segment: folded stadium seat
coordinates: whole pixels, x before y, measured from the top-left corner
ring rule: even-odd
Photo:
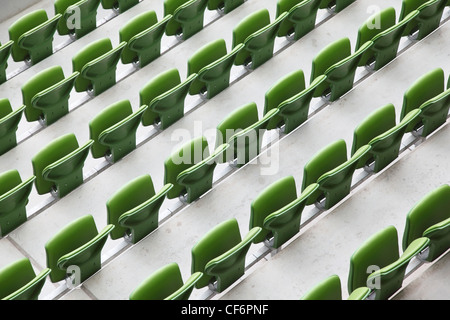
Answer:
[[[186,80],[181,81],[179,71],[175,68],[171,68],[155,77],[142,87],[139,93],[141,105],[147,105],[148,107],[142,118],[142,122],[143,126],[157,125],[163,130],[170,126],[184,116],[185,100],[188,94],[192,81],[196,78],[197,74],[191,74]]]
[[[102,7],[105,9],[112,9],[121,13],[125,12],[139,3],[139,0],[101,0]]]
[[[192,255],[191,273],[202,272],[203,274],[196,284],[196,288],[202,288],[208,285],[211,289],[220,293],[245,274],[245,262],[246,256],[254,238],[261,231],[260,227],[252,228],[242,239],[237,221],[234,217],[217,225],[204,235],[193,247],[191,251]]]
[[[209,0],[164,0],[164,16],[173,15],[166,27],[166,36],[178,36],[185,40],[202,30],[204,26],[204,15]]]
[[[60,35],[74,35],[77,39],[82,37],[97,28],[97,10],[100,4],[100,0],[55,0],[54,6],[55,10],[55,14],[62,14],[58,24],[57,30]]]
[[[423,75],[415,81],[405,92],[403,98],[403,103],[400,117],[403,118],[410,112],[415,109],[419,109],[422,111],[419,118],[407,127],[406,132],[412,132],[425,137],[429,135],[446,122],[450,106],[450,86],[445,90],[445,82],[444,71],[440,68],[436,68]]]
[[[306,205],[318,203],[325,197],[324,209],[329,209],[347,196],[350,192],[352,179],[358,163],[370,150],[370,146],[366,145],[359,148],[359,150],[352,155],[350,159],[347,159],[347,147],[345,141],[341,139],[328,145],[320,150],[305,164],[303,172],[302,193],[309,186],[314,183],[320,184],[318,190],[309,196]]]
[[[121,60],[123,64],[135,63],[141,68],[147,65],[161,55],[161,40],[165,32],[167,24],[172,17],[172,15],[167,15],[159,22],[155,11],[151,10],[142,13],[136,16],[119,29],[119,36],[120,42],[126,41],[127,43],[126,47],[122,50]]]
[[[422,237],[430,238],[429,248],[427,254],[419,257],[426,261],[431,262],[435,260],[450,248],[450,186],[445,184],[430,192],[414,205],[407,215],[402,245],[404,250],[416,239]]]
[[[208,7],[207,5],[208,10],[217,10],[226,14],[230,12],[238,7],[243,4],[246,0],[208,0]]]
[[[357,168],[367,167],[375,173],[379,172],[383,169],[398,157],[402,140],[406,131],[407,126],[418,118],[421,111],[418,109],[413,110],[397,124],[395,118],[395,108],[392,104],[388,104],[370,113],[355,129],[353,137],[352,150],[352,154],[356,153],[358,149],[365,145],[371,146],[370,151],[363,157],[358,162]]]
[[[49,275],[51,282],[55,283],[65,279],[74,276],[74,279],[70,279],[73,285],[77,286],[101,269],[101,253],[109,234],[114,227],[113,225],[108,225],[98,232],[94,218],[88,214],[82,216],[71,222],[50,238],[45,245],[46,260],[47,266],[51,271]]]
[[[412,242],[404,251],[400,257],[399,250],[397,230],[394,226],[388,226],[369,237],[352,255],[350,261],[350,267],[348,281],[348,291],[352,292],[358,288],[366,286],[371,289],[370,298],[376,300],[386,300],[402,286],[407,266],[413,257],[420,253],[429,244],[429,239],[424,237],[419,238]]]
[[[276,17],[278,17],[284,12],[288,12],[287,16],[281,24],[278,34],[279,38],[285,36],[295,40],[299,39],[314,29],[320,4],[322,0],[278,0],[277,5]]]
[[[270,119],[278,114],[278,109],[271,109],[263,118],[259,119],[256,103],[252,102],[245,105],[233,111],[216,126],[216,148],[225,143],[229,143],[230,147],[219,159],[219,163],[234,162],[239,167],[244,165],[260,154],[263,137]]]
[[[276,181],[267,187],[252,201],[251,206],[249,228],[257,227],[261,227],[262,229],[258,236],[254,238],[253,242],[256,243],[264,242],[267,246],[277,249],[285,243],[300,231],[301,216],[309,196],[318,189],[319,185],[314,183],[307,187],[301,195],[297,196],[295,180],[292,176],[288,176]]]
[[[309,290],[306,294],[302,296],[301,300],[342,300],[342,294],[341,281],[338,275],[331,275],[319,283]],[[370,290],[368,287],[361,287],[354,290],[349,296],[346,300],[365,300],[369,296]]]
[[[269,122],[267,126],[267,130],[271,130],[278,127],[282,128],[284,124],[283,133],[288,134],[298,127],[308,119],[311,101],[316,88],[327,79],[325,75],[318,76],[307,89],[306,87],[304,73],[302,70],[295,70],[278,80],[265,94],[264,114],[275,108],[279,110],[278,115],[274,116]]]
[[[31,12],[23,16],[11,25],[8,30],[10,39],[14,42],[12,46],[11,56],[15,62],[24,61],[28,63],[35,64],[53,54],[53,45],[54,35],[56,32],[57,26],[61,17],[61,14],[56,14],[53,18],[49,19],[45,10],[40,9]]]
[[[46,278],[49,274],[51,270],[48,268],[43,269],[40,273],[36,274],[30,261],[28,258],[22,258],[9,264],[0,270],[0,300],[38,300],[43,287],[46,281]]]
[[[401,20],[396,23],[396,15],[394,7],[388,7],[370,17],[366,22],[362,24],[358,30],[357,40],[355,48],[357,50],[368,41],[372,41],[373,45],[363,54],[358,65],[361,66],[367,66],[375,70],[379,70],[380,69],[397,57],[400,42],[404,31],[407,26],[419,13],[419,11],[415,10],[411,12]]]
[[[217,158],[223,154],[229,146],[228,144],[223,144],[216,148],[211,155],[209,152],[208,142],[205,137],[198,137],[186,143],[164,161],[164,184],[172,183],[173,187],[166,195],[170,199],[186,196],[186,201],[190,203],[197,199],[206,192],[212,188],[214,171],[217,165]]]
[[[33,176],[23,182],[17,170],[11,170],[0,174],[0,236],[3,237],[27,221],[26,206],[28,203],[28,198],[32,190],[35,177]]]
[[[334,101],[338,99],[353,88],[357,68],[362,55],[373,45],[373,41],[368,41],[361,46],[353,54],[351,51],[351,44],[349,38],[345,37],[335,41],[328,45],[319,52],[312,61],[311,78],[311,84],[319,75],[326,75],[326,80],[317,87],[313,97],[328,96],[330,101]]]
[[[159,211],[168,191],[174,186],[170,183],[166,185],[156,194],[151,176],[147,174],[138,177],[123,186],[110,197],[106,203],[107,213],[107,223],[115,226],[110,235],[111,239],[115,240],[126,236],[134,245],[158,227],[159,221]]]
[[[331,10],[336,13],[340,12],[351,4],[357,0],[322,0],[320,5],[320,9],[327,9]]]
[[[92,156],[96,159],[104,157],[111,163],[115,163],[131,152],[136,149],[136,132],[141,121],[142,115],[147,108],[146,104],[142,106],[133,113],[131,104],[129,100],[121,100],[111,105],[104,109],[93,119],[89,123],[90,139],[94,141],[91,147]]]
[[[12,109],[9,99],[0,99],[0,156],[13,148],[17,145],[17,129],[22,117],[22,115],[25,109],[25,104],[15,110]]]
[[[6,68],[7,70],[8,64],[8,60],[11,54],[12,48],[14,41],[10,40],[2,45],[0,43],[0,84],[1,84],[7,81]]]
[[[96,96],[100,94],[116,84],[116,73],[117,65],[120,60],[122,51],[126,45],[126,42],[122,42],[114,49],[109,38],[103,38],[93,42],[82,49],[72,57],[73,72],[79,71],[80,75],[75,82],[75,89],[77,92],[90,91]]]
[[[69,100],[70,94],[74,87],[76,80],[80,73],[75,70],[69,77],[65,77],[63,70],[60,66],[54,66],[41,71],[25,82],[21,88],[22,93],[23,103],[26,106],[25,111],[25,116],[28,122],[39,121],[44,125],[51,125],[59,119],[69,113]]]
[[[170,263],[155,271],[136,288],[130,295],[129,300],[188,300],[193,290],[195,285],[202,275],[202,272],[194,272],[184,283],[183,281],[179,266],[177,263]]]
[[[231,69],[234,64],[236,56],[244,46],[242,43],[233,48],[234,49],[227,54],[226,42],[222,39],[218,39],[207,44],[200,48],[188,59],[187,70],[188,75],[197,74],[197,76],[192,83],[189,90],[189,94],[192,95],[200,94],[205,95],[207,99],[210,99],[229,87],[230,83],[230,77]]]
[[[32,159],[32,165],[34,174],[36,177],[35,184],[38,194],[44,194],[50,192],[60,198],[65,196],[83,183],[83,167],[93,141],[90,140],[79,148],[78,142],[74,134],[69,133],[54,140],[47,145],[38,153]]]
[[[403,36],[411,36],[418,31],[416,39],[421,40],[439,27],[440,23],[447,0],[402,0],[402,8],[400,14],[400,19],[404,18],[411,12],[415,10],[420,11],[413,21],[409,22],[407,28],[403,31]]]
[[[244,44],[244,48],[240,51],[236,57],[234,64],[247,66],[252,69],[256,69],[257,68],[273,57],[275,40],[282,21],[286,18],[287,12],[282,13],[272,22],[270,22],[270,14],[268,10],[264,8],[249,15],[233,28],[232,37],[232,47],[234,48],[240,44]]]

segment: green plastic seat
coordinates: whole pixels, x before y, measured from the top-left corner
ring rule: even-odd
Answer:
[[[74,134],[69,133],[54,140],[41,149],[32,159],[33,172],[36,177],[35,184],[38,194],[43,194],[53,192],[60,198],[65,196],[83,183],[83,167],[93,141],[90,140],[80,147]]]
[[[26,106],[25,111],[25,116],[28,122],[39,121],[45,125],[50,125],[69,113],[69,99],[77,78],[80,72],[74,71],[69,77],[65,77],[63,70],[60,66],[53,66],[40,72],[35,75],[24,84],[21,89],[22,93],[23,103]]]
[[[49,275],[51,282],[55,283],[71,277],[73,272],[74,279],[71,279],[73,285],[77,286],[101,269],[101,253],[109,234],[113,229],[114,225],[106,225],[99,233],[92,215],[87,214],[80,217],[65,226],[49,239],[45,245],[46,260],[47,266],[51,271]],[[74,266],[79,268],[77,272]]]
[[[386,300],[402,286],[407,266],[413,257],[419,254],[429,244],[429,239],[424,237],[419,238],[412,242],[403,252],[400,257],[399,250],[397,230],[394,226],[388,226],[369,237],[352,255],[350,261],[350,267],[348,281],[348,291],[351,292],[360,287],[366,286],[372,290],[371,295],[376,300]]]
[[[191,75],[186,79],[182,83],[178,69],[171,68],[155,77],[142,87],[139,93],[141,105],[147,105],[148,107],[142,118],[142,122],[143,126],[147,126],[159,124],[161,129],[165,129],[180,119],[184,116],[185,100],[192,82],[196,78],[196,74]]]
[[[229,87],[230,83],[230,77],[231,69],[234,63],[236,56],[244,46],[243,44],[236,46],[231,52],[227,53],[226,42],[222,39],[218,39],[205,45],[199,49],[188,59],[187,70],[188,75],[197,74],[196,78],[191,84],[189,92],[190,95],[205,94],[207,99],[210,99]]]
[[[0,271],[0,300],[38,300],[43,287],[46,281],[46,279],[51,270],[48,268],[44,268],[40,273],[36,274],[30,261],[28,258],[22,258],[11,263],[4,267]]]
[[[126,42],[122,42],[114,49],[109,38],[102,38],[91,43],[76,53],[72,58],[73,71],[80,73],[75,82],[75,89],[77,92],[92,91],[95,96],[97,96],[116,84],[116,73],[117,65],[120,60],[122,52],[126,45]]]
[[[161,55],[161,39],[165,32],[166,25],[172,16],[170,14],[166,16],[159,22],[155,11],[150,10],[139,14],[119,29],[119,38],[121,42],[127,42],[126,47],[122,50],[121,60],[123,64],[138,63],[139,67],[142,68],[153,61]]]
[[[353,88],[357,68],[362,55],[372,46],[373,42],[369,41],[364,44],[355,52],[351,54],[351,44],[349,38],[345,37],[335,41],[328,45],[317,54],[312,63],[311,76],[311,84],[319,75],[326,75],[326,80],[319,85],[315,90],[314,97],[330,95],[330,101],[334,101],[338,99]]]
[[[307,187],[301,195],[297,196],[295,180],[292,176],[288,176],[276,181],[267,187],[252,201],[251,206],[249,228],[258,227],[263,228],[256,238],[252,242],[257,243],[265,242],[267,246],[277,249],[289,240],[300,231],[301,216],[306,204],[306,201],[311,194],[318,189],[319,185],[314,183]]]
[[[45,10],[41,9],[30,12],[23,16],[11,25],[8,30],[10,39],[14,42],[12,46],[11,56],[15,62],[23,61],[35,64],[53,54],[53,41],[59,21],[61,17],[61,14],[56,14],[53,18],[49,19]]]
[[[208,4],[208,0],[164,0],[164,16],[173,15],[166,27],[166,35],[171,36],[180,36],[184,41],[203,29],[204,25],[204,14]]]
[[[111,239],[115,240],[124,237],[128,237],[133,244],[138,242],[158,227],[159,221],[159,211],[168,191],[174,186],[171,184],[167,184],[156,194],[151,176],[147,174],[138,177],[123,186],[110,197],[106,203],[107,211],[107,223],[115,226],[110,235]]]
[[[208,4],[207,6],[208,10],[217,10],[226,14],[232,11],[241,5],[246,1],[244,0],[208,0]]]
[[[422,237],[430,238],[428,254],[423,259],[430,262],[435,260],[450,248],[450,186],[445,184],[431,191],[415,204],[407,214],[402,244],[404,250],[415,240]]]
[[[312,288],[306,293],[302,296],[301,300],[310,300],[333,301],[337,301],[342,300],[342,294],[341,281],[338,275],[331,275],[316,285]],[[370,293],[370,289],[366,287],[361,287],[354,290],[349,296],[346,300],[364,300],[368,297]]]
[[[292,37],[293,40],[298,40],[314,29],[321,0],[278,0],[277,5],[276,17],[278,17],[284,12],[288,12],[288,14],[282,23],[278,32],[278,37]]]
[[[202,275],[202,272],[194,272],[184,283],[183,281],[180,269],[178,263],[170,263],[155,271],[136,288],[130,295],[129,300],[188,300],[193,290],[196,283]]]
[[[23,182],[20,175],[17,170],[11,170],[0,174],[0,236],[3,237],[5,236],[27,221],[26,206],[28,203],[28,198],[32,190],[35,177],[32,176]]]
[[[236,55],[234,65],[245,65],[252,69],[256,69],[257,68],[273,57],[275,40],[282,21],[286,18],[287,12],[281,13],[272,23],[270,20],[270,15],[268,9],[261,9],[249,15],[233,28],[232,39],[232,48],[234,48],[240,44],[244,44],[244,48]]]
[[[419,14],[410,22],[403,32],[403,36],[411,36],[418,31],[416,39],[421,40],[439,27],[440,23],[447,0],[431,0],[427,1],[423,0],[402,0],[402,8],[400,14],[400,20],[405,17],[411,12],[415,10],[419,11]]]
[[[422,111],[419,118],[407,127],[406,132],[417,131],[421,136],[426,137],[446,122],[450,106],[450,88],[445,89],[445,82],[444,71],[440,68],[436,68],[423,75],[414,82],[405,92],[403,98],[403,103],[400,117],[403,118],[414,109],[419,109]]]
[[[347,196],[350,192],[352,179],[358,163],[370,150],[370,146],[366,145],[361,147],[347,160],[347,147],[345,141],[341,139],[328,145],[320,150],[305,164],[303,172],[302,191],[303,193],[309,185],[315,183],[319,184],[319,189],[309,196],[306,205],[318,203],[325,197],[324,209],[329,209]]]
[[[191,273],[202,272],[202,276],[196,284],[196,288],[202,288],[207,286],[220,293],[245,274],[245,259],[254,238],[261,231],[260,227],[252,228],[242,239],[237,221],[235,218],[225,221],[217,225],[205,234],[194,246],[191,251],[192,255]]]
[[[136,5],[141,1],[139,0],[101,0],[102,7],[105,9],[112,9],[117,11],[120,13],[122,13],[128,10]]]
[[[373,45],[367,50],[363,54],[358,65],[361,66],[369,66],[373,63],[373,70],[378,70],[380,69],[397,57],[400,42],[404,31],[407,26],[419,13],[419,11],[415,10],[410,13],[397,23],[395,9],[392,7],[388,7],[372,16],[358,29],[358,33],[356,45],[356,50],[357,50],[368,41],[372,41]],[[374,24],[379,22],[379,25]]]
[[[57,29],[58,34],[63,35],[74,35],[77,39],[82,37],[97,28],[97,11],[100,4],[100,0],[55,0],[54,4],[55,14],[62,14],[58,24]]]
[[[327,9],[331,10],[336,13],[340,12],[351,4],[357,0],[322,0],[319,8],[322,9]]]
[[[136,132],[141,121],[142,115],[148,107],[145,105],[141,106],[139,109],[133,112],[131,104],[129,100],[121,100],[111,105],[104,109],[93,119],[89,123],[90,139],[94,141],[91,148],[92,157],[96,159],[104,157],[110,162],[115,163],[136,149]]]
[[[216,148],[212,154],[209,153],[208,142],[205,137],[198,137],[186,143],[164,161],[164,183],[173,185],[172,189],[168,191],[167,196],[170,199],[186,196],[186,201],[190,203],[197,199],[206,192],[212,188],[214,170],[217,164],[217,158],[223,154],[229,146],[228,144],[223,144]]]
[[[253,102],[245,105],[233,111],[216,126],[216,148],[225,143],[229,143],[230,147],[219,159],[219,163],[231,162],[235,162],[238,167],[243,166],[260,153],[262,141],[267,126],[270,120],[278,114],[278,109],[272,109],[263,117],[259,120],[257,104]]]
[[[0,99],[0,156],[13,148],[17,145],[17,132],[18,126],[22,118],[22,115],[25,109],[25,104],[15,110],[12,109],[9,99]]]
[[[6,70],[8,66],[8,60],[11,54],[12,48],[14,41],[10,40],[2,45],[0,43],[0,84],[1,84],[7,81],[7,77]]]
[[[361,168],[365,166],[369,167],[373,164],[373,172],[379,172],[398,157],[402,140],[408,125],[413,122],[419,116],[421,111],[419,109],[413,110],[397,124],[395,118],[395,108],[392,104],[388,104],[370,113],[355,129],[352,147],[352,154],[356,152],[361,147],[365,145],[370,145],[371,149],[367,155],[360,159],[357,168]]]

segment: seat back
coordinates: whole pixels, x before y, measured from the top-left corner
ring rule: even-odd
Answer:
[[[81,37],[92,31],[96,28],[96,23],[97,11],[100,4],[100,0],[55,0],[54,5],[55,13],[58,13],[62,15],[57,27],[57,32],[61,35],[75,34],[77,38]]]
[[[11,54],[12,46],[14,42],[14,41],[10,40],[2,45],[0,43],[0,84],[1,84],[7,81],[6,68],[7,70],[8,64],[8,60]]]
[[[436,29],[440,24],[441,18],[446,5],[446,0],[431,0],[427,1],[417,0],[402,0],[402,8],[400,14],[400,19],[402,19],[408,15],[411,12],[415,10],[419,11],[419,15],[414,19],[408,23],[408,25],[403,32],[403,36],[411,35],[415,32],[418,31],[417,39],[420,40],[422,39]]]
[[[164,16],[171,14],[172,18],[168,23],[166,27],[166,35],[170,36],[173,35],[181,34],[184,41],[203,29],[204,18],[204,14],[209,0],[164,0]]]
[[[322,0],[278,0],[277,5],[276,17],[278,17],[284,12],[288,12],[287,16],[281,24],[277,35],[281,37],[284,36],[293,35],[293,40],[298,40],[309,32],[314,29],[318,11],[321,1]]]
[[[302,296],[301,300],[342,300],[341,282],[338,275],[332,275],[323,280],[312,288],[304,295]]]
[[[0,100],[0,156],[13,148],[17,145],[17,140],[16,133],[17,129],[22,117],[25,107],[24,105],[17,109],[13,111],[9,100],[5,98]]]

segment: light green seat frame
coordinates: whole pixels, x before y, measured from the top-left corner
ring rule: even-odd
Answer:
[[[92,156],[97,159],[103,157],[113,163],[118,161],[136,149],[136,133],[141,121],[142,115],[147,109],[146,105],[141,106],[139,109],[133,112],[131,104],[129,100],[121,100],[111,105],[104,109],[93,119],[89,123],[90,139],[94,141],[91,148]]]
[[[234,48],[240,44],[244,44],[244,48],[237,54],[234,64],[247,66],[251,69],[255,69],[262,65],[273,57],[275,40],[282,21],[286,18],[287,12],[282,13],[272,22],[270,22],[270,15],[268,9],[261,9],[245,17],[240,23],[233,28],[232,37],[232,48]]]
[[[393,226],[388,226],[369,237],[352,255],[350,261],[350,267],[348,281],[348,291],[351,292],[360,287],[368,286],[371,290],[371,296],[376,300],[386,300],[402,286],[405,275],[406,269],[411,259],[427,247],[430,239],[423,237],[419,238],[411,243],[401,256],[399,254],[397,229]],[[380,268],[368,275],[368,271],[375,266]]]
[[[184,116],[185,100],[188,94],[192,81],[196,78],[196,74],[191,75],[186,79],[182,83],[178,69],[172,68],[160,74],[148,82],[139,92],[140,100],[140,105],[148,105],[148,110],[143,114],[142,121],[143,126],[155,125],[159,123],[160,128],[164,130],[180,119]]]
[[[101,269],[101,253],[109,234],[113,229],[114,225],[107,225],[99,233],[93,217],[89,214],[80,217],[68,224],[47,241],[45,248],[47,267],[51,269],[50,280],[54,283],[72,277],[70,273],[73,266],[79,267],[79,274],[74,274],[74,279],[71,279],[73,285],[79,285],[95,273]]]
[[[146,174],[138,177],[123,186],[110,197],[106,203],[107,213],[107,223],[116,226],[110,234],[111,239],[115,240],[124,237],[129,237],[131,243],[135,244],[149,234],[158,227],[159,221],[159,211],[168,191],[174,186],[171,184],[167,184],[156,194],[152,179],[150,175]]]
[[[36,274],[30,261],[28,258],[22,258],[9,264],[0,270],[0,300],[38,300],[43,287],[45,285],[46,279],[51,270],[48,268],[44,268],[40,273]]]
[[[165,32],[165,29],[168,22],[172,17],[170,14],[166,16],[159,22],[155,11],[150,10],[142,13],[133,18],[126,24],[119,29],[119,38],[121,42],[127,42],[126,46],[123,50],[121,56],[121,60],[123,64],[137,63],[141,69],[156,59],[161,55],[161,40]]]
[[[230,77],[231,69],[234,63],[236,56],[244,46],[243,44],[236,46],[231,52],[227,53],[226,42],[222,39],[218,39],[205,45],[199,49],[188,59],[187,70],[188,75],[197,74],[196,78],[191,84],[189,92],[190,95],[202,94],[206,94],[206,98],[210,99],[229,87],[230,83]]]
[[[23,61],[35,64],[48,57],[53,54],[53,44],[54,36],[59,21],[61,17],[61,14],[56,14],[53,18],[49,19],[45,10],[41,9],[30,12],[23,16],[11,25],[8,30],[9,34],[9,39],[13,41],[11,56],[15,62]]]
[[[166,35],[171,36],[176,36],[181,35],[182,40],[186,40],[203,29],[204,25],[204,14],[209,0],[164,0],[164,16],[171,14],[172,17],[166,27]]]
[[[260,226],[252,229],[246,234],[244,238],[241,238],[238,222],[234,218],[220,223],[204,235],[195,245],[191,250],[192,256],[191,273],[202,272],[202,276],[196,284],[196,288],[201,288],[208,286],[218,292],[222,292],[245,274],[245,259],[254,238],[261,230]]]
[[[450,185],[445,184],[430,192],[414,205],[407,214],[402,244],[404,251],[416,238],[425,237],[430,239],[428,254],[423,259],[430,262],[435,260],[450,248]]]
[[[322,9],[327,9],[331,10],[334,7],[333,12],[336,13],[340,12],[351,4],[357,0],[322,0],[319,8]]]
[[[207,6],[208,10],[217,10],[222,12],[226,14],[232,11],[244,3],[247,0],[208,0],[208,4]]]
[[[19,226],[27,221],[26,205],[28,204],[28,198],[32,190],[35,176],[32,176],[23,182],[17,170],[11,170],[0,174],[0,236],[4,237]]]
[[[7,77],[6,70],[8,66],[8,60],[11,55],[12,48],[14,41],[10,40],[2,45],[0,43],[0,84],[1,84],[7,81]]]
[[[333,301],[337,301],[342,300],[342,294],[341,281],[338,275],[331,275],[316,285],[312,288],[306,293],[302,296],[301,300],[310,300]],[[361,287],[354,290],[349,296],[346,300],[364,300],[368,297],[370,293],[370,289],[366,287]]]
[[[0,100],[0,156],[13,148],[17,145],[17,132],[18,126],[22,118],[23,113],[25,109],[25,104],[15,110],[12,109],[9,99],[5,98]]]
[[[284,12],[288,12],[288,14],[282,23],[278,32],[278,36],[281,37],[285,36],[290,37],[295,41],[301,38],[314,29],[321,0],[279,0],[277,3],[277,8],[276,17],[278,17]]]
[[[38,194],[43,194],[54,191],[57,197],[61,198],[65,196],[83,183],[83,167],[93,141],[91,139],[80,148],[74,134],[70,133],[53,140],[32,158],[32,165],[34,174],[36,177],[35,184]]]
[[[202,275],[202,272],[194,272],[184,283],[179,267],[178,263],[169,263],[154,272],[131,293],[129,299],[132,300],[188,300],[193,290],[196,283]]]
[[[78,39],[96,29],[97,25],[97,11],[100,4],[100,0],[55,0],[54,5],[55,13],[62,15],[57,27],[57,32],[61,35],[74,35]]]
[[[121,54],[126,45],[126,42],[121,42],[116,48],[112,48],[112,44],[109,38],[102,38],[91,43],[76,53],[72,58],[73,71],[80,73],[75,82],[75,89],[77,92],[92,91],[95,96],[99,95],[116,84],[116,73],[117,65],[120,60]]]
[[[74,72],[67,79],[64,75],[63,69],[59,66],[53,66],[40,72],[35,75],[24,84],[21,89],[22,93],[23,103],[26,106],[25,111],[25,116],[28,122],[36,121],[40,121],[45,125],[51,125],[64,116],[69,113],[69,99],[77,78],[80,72]]]
[[[117,11],[120,13],[122,13],[128,10],[136,5],[141,1],[139,0],[101,0],[102,7],[105,9],[112,9]]]

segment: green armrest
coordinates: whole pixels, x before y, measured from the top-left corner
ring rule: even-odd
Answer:
[[[208,7],[207,5],[208,10],[217,10],[221,11],[225,14],[226,14],[232,11],[241,5],[246,1],[244,0],[208,0]]]
[[[419,109],[421,110],[420,116],[423,127],[421,134],[422,137],[425,137],[429,135],[445,123],[447,119],[449,113],[450,105],[450,89],[447,89],[446,91],[422,104]]]
[[[72,60],[73,70],[74,72],[78,71],[80,74],[75,83],[75,91],[80,92],[92,90],[94,95],[99,95],[116,84],[116,73],[117,65],[120,60],[122,50],[126,47],[126,42],[122,42],[114,49],[109,38],[104,38],[95,41],[85,47],[73,56]]]
[[[209,0],[164,0],[164,17],[171,13],[172,17],[166,27],[166,35],[170,36],[179,35],[181,34],[182,39],[185,40],[202,30],[204,25],[204,14]]]
[[[70,267],[77,266],[79,269],[79,273],[75,273],[75,278],[72,283],[78,285],[91,276],[101,268],[101,252],[107,239],[108,235],[114,227],[113,225],[108,225],[100,232],[98,232],[94,219],[91,215],[84,215],[68,224],[52,237],[45,245],[47,266],[51,269],[50,278],[52,282],[58,282],[70,276]]]
[[[9,99],[0,99],[0,156],[13,148],[17,145],[17,137],[16,133],[24,111],[25,109],[25,104],[15,110],[12,109]]]
[[[1,84],[7,81],[6,68],[7,70],[8,64],[8,60],[11,54],[12,48],[14,41],[10,40],[2,45],[0,45],[0,84]]]
[[[105,9],[111,9],[116,10],[120,13],[122,13],[128,10],[138,4],[140,0],[101,0],[102,7]]]
[[[154,272],[131,293],[129,299],[132,300],[188,300],[193,290],[196,283],[202,275],[202,272],[194,272],[184,283],[178,264],[176,263],[169,263]]]
[[[244,46],[243,44],[237,45],[229,54],[227,52],[225,40],[221,39],[218,39],[202,47],[193,54],[188,60],[188,75],[197,74],[196,78],[192,83],[189,91],[190,95],[200,94],[206,92],[207,99],[210,99],[225,89],[229,87],[231,69],[234,63],[235,57]]]
[[[320,5],[320,9],[331,9],[334,7],[333,11],[336,13],[340,12],[341,11],[351,4],[357,0],[322,0]]]
[[[28,203],[28,198],[32,190],[35,179],[35,176],[32,176],[23,182],[17,170],[11,170],[1,174],[0,177],[0,236],[3,237],[27,221],[26,206]]]
[[[11,55],[14,61],[30,61],[33,65],[53,54],[53,40],[61,14],[56,14],[53,18],[48,19],[46,11],[42,9],[38,9],[25,15],[11,25],[8,30],[10,40],[14,41],[12,48]]]
[[[100,4],[100,0],[55,0],[54,5],[55,13],[62,15],[57,27],[57,32],[61,35],[74,35],[78,39],[96,29],[97,25],[97,11]]]
[[[430,227],[424,231],[423,236],[430,240],[429,247],[429,252],[426,258],[427,261],[432,261],[441,255],[445,252],[450,248],[450,236],[449,238],[450,230],[450,218],[442,221]]]
[[[281,24],[278,34],[279,37],[290,36],[296,41],[314,29],[321,0],[279,0],[277,3],[277,10],[276,17],[280,16],[284,12],[288,12],[287,16]]]
[[[47,278],[51,270],[48,268],[44,268],[40,273],[36,275],[29,259],[27,258],[23,258],[11,263],[0,270],[0,300],[38,300],[40,294]]]
[[[122,63],[126,64],[138,62],[141,69],[157,58],[161,55],[161,40],[167,24],[173,16],[169,14],[166,16],[159,22],[155,11],[151,10],[140,14],[131,20],[119,30],[119,37],[121,42],[125,41],[127,44],[122,52],[121,59]]]

